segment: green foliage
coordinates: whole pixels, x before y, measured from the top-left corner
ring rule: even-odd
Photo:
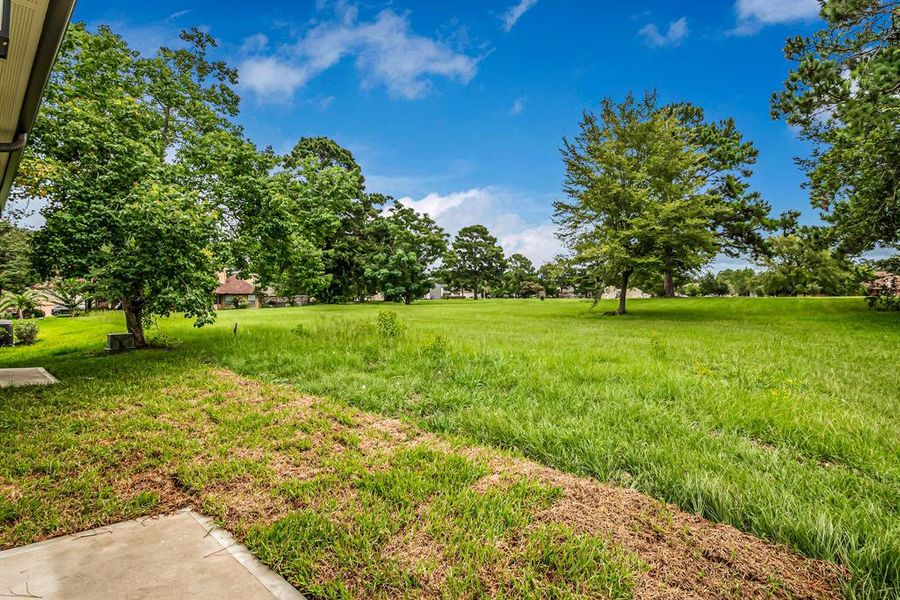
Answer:
[[[387,300],[397,300],[409,304],[426,294],[434,282],[428,270],[447,250],[447,236],[429,215],[418,213],[400,204],[394,204],[387,215],[378,220],[380,249],[369,258],[365,273],[375,288],[383,292]]]
[[[543,289],[537,281],[537,273],[531,260],[519,253],[515,253],[506,259],[505,264],[506,269],[502,276],[500,284],[497,290],[497,295],[509,297],[515,297],[537,295],[539,286]]]
[[[574,260],[581,270],[585,285],[597,294],[608,285],[624,290],[617,313],[625,313],[625,291],[634,275],[644,284],[663,273],[665,277],[664,294],[674,295],[675,278],[684,279],[709,263],[717,253],[758,252],[762,246],[761,232],[769,227],[768,206],[747,184],[757,152],[750,142],[744,141],[731,119],[716,123],[705,122],[703,110],[686,103],[657,107],[655,94],[647,93],[639,102],[630,94],[619,105],[605,98],[599,114],[584,113],[579,134],[572,140],[565,139],[562,153],[567,172],[564,189],[571,202],[555,202],[555,217],[562,230],[562,238],[575,253]]]
[[[523,298],[538,297],[542,299],[545,297],[545,288],[540,284],[535,281],[524,281],[519,288],[518,296]]]
[[[689,282],[682,287],[684,294],[690,297],[694,297],[701,296],[701,291],[699,283],[695,282]]]
[[[231,300],[232,308],[237,309],[244,309],[248,308],[248,303],[246,299],[240,296],[234,296]]]
[[[499,285],[505,266],[504,254],[495,237],[482,225],[472,225],[461,228],[454,239],[451,247],[443,258],[442,273],[452,287],[463,289],[472,289],[474,296],[478,300],[479,294]]]
[[[652,200],[649,191],[655,186],[654,169],[673,157],[654,152],[657,137],[666,136],[675,146],[669,149],[681,154],[684,150],[676,138],[666,134],[677,130],[658,113],[654,96],[648,94],[639,102],[630,95],[618,105],[609,98],[602,100],[600,114],[585,112],[579,126],[579,134],[572,140],[564,139],[562,153],[566,171],[564,191],[570,200],[554,202],[554,217],[560,228],[560,236],[575,253],[573,260],[585,271],[591,289],[596,292],[608,285],[615,285],[627,290],[632,273],[659,271],[662,264],[654,246],[655,242],[643,228],[656,224],[656,216],[649,214]],[[625,313],[624,294],[617,313]],[[700,191],[695,178],[690,185]]]
[[[381,337],[386,339],[400,337],[403,333],[405,328],[395,311],[379,311],[376,320],[377,328]]]
[[[13,344],[14,338],[13,334],[9,332],[6,328],[0,328],[0,347],[5,347]]]
[[[558,297],[563,290],[576,287],[576,270],[569,257],[558,255],[552,260],[544,264],[538,269],[537,274],[538,281],[544,288],[547,294],[551,296]]]
[[[0,219],[0,293],[7,291],[20,292],[39,281],[31,262],[31,254],[30,243],[31,232],[16,226],[5,219]]]
[[[721,296],[728,295],[730,290],[726,282],[717,277],[713,272],[707,272],[702,275],[698,281],[698,291],[700,296]]]
[[[10,310],[14,311],[18,319],[28,318],[32,316],[32,311],[36,308],[39,303],[45,299],[43,294],[35,290],[28,289],[19,293],[11,293],[7,292],[0,295],[0,313]]]
[[[69,310],[70,315],[75,316],[79,308],[85,301],[89,292],[93,286],[88,282],[82,279],[76,278],[54,278],[51,283],[52,291],[52,295],[64,306]]]
[[[236,72],[221,62],[207,60],[208,50],[216,45],[210,36],[196,29],[181,32],[184,47],[174,50],[163,47],[152,58],[142,58],[105,26],[90,34],[81,23],[70,27],[47,91],[20,174],[21,193],[47,199],[44,228],[31,240],[40,274],[96,280],[98,295],[123,303],[127,326],[139,347],[144,345],[143,325],[154,317],[181,310],[199,326],[213,320],[210,298],[216,279],[219,232],[224,230],[221,211],[209,198],[215,197],[207,181],[215,181],[199,159],[221,136],[238,135],[230,119],[237,113]]]
[[[737,296],[749,296],[762,293],[758,274],[751,268],[744,268],[742,269],[726,269],[719,272],[717,278],[728,286],[730,293]]]
[[[871,309],[887,311],[894,310],[900,311],[900,293],[894,290],[889,290],[876,295],[870,295],[866,296],[867,305]]]
[[[32,345],[36,340],[38,335],[39,329],[38,325],[32,321],[25,321],[19,320],[14,325],[13,332],[16,344],[23,345]]]
[[[829,247],[830,240],[827,231],[816,227],[797,227],[794,213],[784,216],[785,221],[782,232],[771,237],[768,242],[770,248],[767,256],[762,259],[766,270],[759,277],[762,290],[766,295],[859,295],[862,291],[861,284],[872,277],[872,271],[867,267],[855,264]]]
[[[900,129],[896,126],[900,107],[900,50],[897,39],[897,2],[893,0],[826,0],[820,13],[825,21],[825,27],[809,37],[797,36],[787,40],[784,53],[796,65],[780,91],[772,95],[772,113],[799,129],[803,138],[814,142],[814,151],[799,163],[806,169],[812,204],[825,212],[825,218],[834,225],[842,250],[855,254],[871,249],[879,244],[887,246],[900,244]]]

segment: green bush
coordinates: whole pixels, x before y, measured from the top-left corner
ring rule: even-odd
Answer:
[[[8,346],[12,344],[13,338],[12,334],[5,328],[0,328],[0,347]]]
[[[397,313],[390,311],[379,311],[377,318],[377,326],[380,333],[383,338],[393,338],[398,337],[403,333],[404,327],[402,323],[399,320]]]
[[[248,303],[246,299],[238,296],[236,296],[231,299],[231,303],[234,309],[244,309],[248,308]]]
[[[879,310],[881,311],[896,310],[900,311],[900,295],[895,294],[892,290],[882,290],[880,294],[866,296],[866,301],[868,305],[869,309]]]
[[[22,345],[31,345],[36,341],[39,329],[36,323],[28,321],[19,321],[14,324],[14,335],[16,343]]]

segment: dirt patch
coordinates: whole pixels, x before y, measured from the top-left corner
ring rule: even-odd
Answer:
[[[117,481],[114,488],[118,496],[129,502],[135,502],[141,498],[143,494],[151,493],[155,495],[156,501],[151,508],[151,514],[159,514],[168,513],[188,506],[191,498],[179,488],[171,475],[161,470],[156,469],[134,473],[129,478]]]
[[[840,582],[847,574],[831,563],[804,558],[781,546],[767,542],[726,525],[716,524],[630,489],[610,487],[592,479],[566,474],[526,460],[496,458],[492,462],[493,473],[476,483],[477,490],[515,480],[519,476],[563,489],[563,495],[548,508],[535,516],[540,521],[564,524],[576,532],[599,536],[608,535],[614,543],[637,555],[650,567],[638,576],[634,593],[639,598],[697,597],[702,598],[734,597],[767,598],[841,598]]]

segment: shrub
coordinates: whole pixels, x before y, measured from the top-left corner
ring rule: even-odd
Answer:
[[[238,296],[236,296],[231,299],[231,303],[234,309],[244,309],[248,308],[248,303],[246,299]]]
[[[38,327],[36,323],[25,321],[17,321],[14,326],[14,336],[17,344],[24,345],[28,345],[32,344],[36,341],[38,334]]]
[[[377,326],[380,333],[383,338],[392,338],[400,336],[403,332],[404,328],[403,324],[399,320],[398,315],[392,311],[379,311],[377,318]]]
[[[309,337],[310,333],[307,329],[303,324],[297,324],[294,328],[290,329],[292,334],[298,337]]]
[[[5,328],[0,328],[0,347],[8,346],[12,344],[13,338],[12,334]]]
[[[700,295],[700,285],[694,282],[683,285],[683,290],[685,294],[690,297],[696,297]]]
[[[892,291],[894,290],[882,290],[879,294],[875,295],[875,294],[866,296],[866,301],[868,305],[869,309],[873,309],[882,311],[895,310],[900,311],[900,296]]]
[[[42,318],[45,316],[43,311],[42,310],[38,308],[34,308],[31,312],[31,318]]]

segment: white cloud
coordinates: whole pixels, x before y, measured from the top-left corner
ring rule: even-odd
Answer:
[[[687,19],[683,17],[669,23],[666,33],[662,34],[656,24],[651,23],[646,25],[638,31],[639,37],[643,38],[646,44],[656,47],[671,46],[678,45],[688,34]]]
[[[188,14],[192,12],[192,9],[185,9],[187,10],[182,10],[172,13],[165,18],[164,21],[171,21],[179,19],[179,18]]]
[[[381,12],[370,22],[358,22],[358,10],[352,5],[340,4],[335,19],[320,23],[308,31],[295,44],[282,48],[277,54],[264,57],[250,57],[244,64],[257,71],[249,79],[241,68],[242,83],[265,101],[273,90],[280,93],[289,88],[291,92],[319,74],[338,64],[343,58],[353,56],[362,87],[368,88],[384,86],[392,97],[411,99],[423,97],[432,87],[434,78],[440,77],[466,85],[476,75],[478,60],[465,54],[455,51],[441,41],[418,35],[411,31],[408,17],[388,9]],[[275,86],[268,76],[284,72],[290,82]]]
[[[241,52],[249,54],[264,52],[267,48],[269,43],[269,37],[262,33],[258,33],[245,38],[241,47]]]
[[[524,111],[525,107],[525,97],[520,97],[515,99],[508,112],[509,116],[515,116],[520,114]]]
[[[273,57],[255,57],[244,60],[239,66],[240,80],[240,85],[249,88],[261,99],[272,102],[288,102],[296,89],[306,83],[308,76],[303,70]]]
[[[819,0],[737,0],[735,4],[735,11],[737,15],[737,24],[732,33],[739,35],[752,35],[766,25],[789,23],[802,20],[812,20],[818,16],[820,9]]]
[[[431,193],[417,200],[409,197],[400,198],[399,202],[417,211],[429,214],[452,236],[461,228],[473,224],[482,224],[496,237],[507,255],[518,252],[527,256],[537,265],[547,262],[563,250],[555,235],[556,227],[546,220],[534,222],[527,221],[521,216],[522,196],[502,187],[490,186],[445,194]]]
[[[519,0],[519,2],[508,9],[501,17],[504,31],[509,32],[512,28],[523,15],[536,4],[538,0]]]

